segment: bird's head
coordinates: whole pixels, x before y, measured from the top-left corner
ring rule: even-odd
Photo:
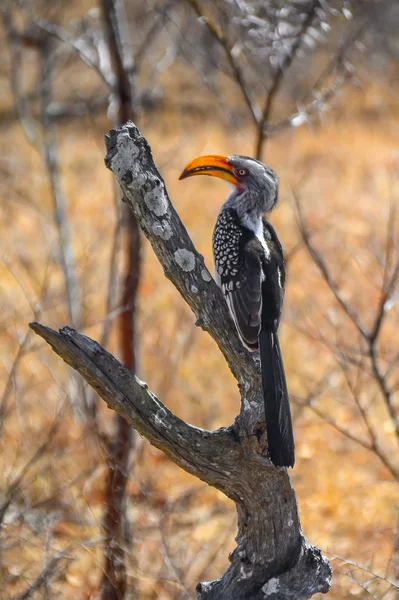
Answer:
[[[259,161],[249,157],[238,155],[225,156],[217,155],[205,155],[197,158],[191,161],[185,168],[179,178],[180,180],[195,175],[206,175],[220,178],[232,184],[235,188],[233,192],[230,196],[230,200],[240,199],[240,200],[258,204],[262,213],[269,212],[276,205],[278,194],[278,178],[275,172],[270,168]]]

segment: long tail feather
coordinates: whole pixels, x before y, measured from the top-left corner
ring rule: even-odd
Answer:
[[[268,441],[268,453],[274,465],[281,467],[293,467],[295,462],[293,431],[287,386],[281,352],[277,333],[261,329],[259,336],[259,342],[262,371],[262,379],[265,407],[266,425]]]

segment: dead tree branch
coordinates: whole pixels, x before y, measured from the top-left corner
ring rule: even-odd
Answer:
[[[239,445],[234,443],[234,438],[229,430],[220,430],[216,432],[208,432],[185,423],[168,410],[148,388],[147,384],[138,379],[134,374],[94,341],[66,326],[58,333],[34,321],[30,326],[33,331],[47,341],[56,353],[62,357],[65,362],[84,375],[86,380],[106,402],[109,407],[123,416],[141,435],[145,437],[155,446],[171,457],[174,462],[197,477],[220,488],[227,485],[229,478],[228,470],[236,458]],[[211,467],[212,462],[220,452],[223,458],[218,461],[217,469]]]
[[[319,592],[327,592],[330,586],[331,572],[328,562],[303,536],[295,497],[287,470],[274,468],[267,456],[267,443],[263,418],[261,389],[258,365],[240,344],[221,292],[205,267],[203,258],[196,250],[168,197],[163,180],[155,166],[148,143],[132,122],[111,132],[107,144],[106,164],[113,171],[122,187],[123,194],[163,266],[165,273],[188,303],[197,317],[197,324],[204,328],[218,344],[239,384],[241,395],[241,411],[232,426],[209,432],[189,425],[170,412],[149,390],[147,386],[94,341],[68,328],[64,328],[58,333],[37,323],[31,324],[32,329],[49,343],[55,352],[80,373],[105,401],[154,445],[165,452],[180,467],[220,490],[236,503],[238,516],[237,547],[230,556],[230,566],[220,579],[197,585],[197,599],[237,600],[274,598],[304,600]]]
[[[129,465],[134,445],[134,431],[118,413],[115,417],[116,434],[106,445],[108,466],[106,511],[104,516],[103,527],[108,538],[104,573],[102,583],[102,599],[107,600],[121,600],[126,597],[127,581],[124,544],[124,532],[128,527],[128,520],[124,509],[125,503],[125,492],[128,479]],[[100,4],[115,82],[114,91],[118,100],[116,120],[119,125],[135,116],[134,104],[137,99],[136,94],[133,53],[128,32],[124,0],[101,0]],[[123,206],[120,217],[125,230],[125,253],[122,299],[123,309],[118,319],[120,346],[123,364],[136,373],[138,360],[137,325],[137,300],[141,268],[141,241],[139,225],[133,213]]]
[[[54,211],[54,218],[58,231],[60,243],[60,260],[64,276],[68,310],[70,322],[75,327],[81,327],[81,296],[72,241],[72,236],[70,222],[68,216],[68,203],[63,191],[61,182],[59,150],[56,138],[56,133],[53,120],[48,117],[47,107],[51,104],[52,100],[54,69],[54,59],[55,51],[47,40],[42,47],[41,57],[42,77],[41,92],[42,108],[43,144],[44,158],[51,188]]]

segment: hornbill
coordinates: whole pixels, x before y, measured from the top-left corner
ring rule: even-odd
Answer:
[[[259,350],[260,354],[269,456],[276,467],[294,467],[294,441],[288,393],[280,346],[277,332],[281,316],[285,285],[285,270],[282,246],[273,227],[263,216],[275,207],[278,197],[278,178],[274,171],[262,163],[250,157],[235,155],[230,156],[206,155],[195,159],[188,164],[181,175],[180,180],[195,175],[207,175],[221,178],[232,184],[234,188],[221,208],[213,234],[213,250],[215,266],[215,278],[225,297],[239,336],[244,346],[251,351]]]

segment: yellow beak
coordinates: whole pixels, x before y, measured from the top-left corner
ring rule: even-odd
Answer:
[[[186,166],[179,178],[179,180],[196,175],[206,175],[220,178],[236,185],[238,185],[238,181],[234,175],[232,167],[229,163],[227,156],[217,155],[205,155],[194,159]]]

